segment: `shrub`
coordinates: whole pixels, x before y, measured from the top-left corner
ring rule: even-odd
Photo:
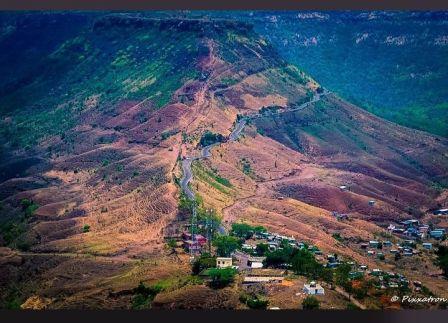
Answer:
[[[86,233],[90,231],[90,225],[86,224],[83,226],[83,233]]]
[[[254,309],[266,309],[269,303],[270,302],[266,299],[257,295],[254,295],[242,294],[239,299],[242,303],[246,304],[249,308]]]
[[[134,295],[132,299],[132,308],[135,309],[142,309],[149,308],[151,303],[157,294],[161,292],[163,289],[162,285],[157,284],[150,286],[146,286],[143,282],[139,282],[141,283],[133,290]]]
[[[215,268],[211,268],[208,270],[208,274],[211,279],[210,284],[209,282],[210,287],[215,288],[222,288],[227,286],[234,281],[234,277],[236,273],[236,270],[232,268],[225,268],[221,269]]]
[[[320,303],[318,299],[316,297],[312,296],[309,296],[305,298],[302,303],[302,308],[305,310],[310,310],[317,309],[320,307]]]

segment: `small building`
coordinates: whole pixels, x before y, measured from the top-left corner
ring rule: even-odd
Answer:
[[[247,265],[251,268],[263,268],[263,261],[267,258],[265,257],[249,257],[247,261]]]
[[[373,206],[375,204],[375,200],[369,200],[368,204],[370,205],[368,206]]]
[[[445,234],[444,231],[440,230],[434,230],[430,231],[429,235],[433,238],[435,239],[439,239],[443,238]]]
[[[232,267],[232,258],[230,257],[217,257],[216,260],[216,267],[219,268],[228,268]]]
[[[382,273],[382,270],[378,269],[373,269],[370,273],[370,275],[374,276],[378,276],[382,275],[383,271]]]
[[[385,241],[384,243],[383,241],[383,246],[386,247],[391,247],[392,246],[392,242],[390,241]]]
[[[318,284],[314,281],[312,281],[308,284],[304,284],[304,286],[303,290],[306,294],[311,295],[323,295],[325,294],[324,289],[321,285]]]
[[[247,273],[243,280],[243,284],[248,284],[269,283],[279,283],[283,282],[285,274],[285,271],[280,269],[253,269],[253,270]]]
[[[202,249],[202,245],[197,241],[188,240],[184,240],[183,243],[183,248],[188,252],[199,253]]]
[[[432,243],[426,242],[424,243],[422,243],[422,247],[427,250],[432,250]]]
[[[448,215],[448,208],[443,208],[445,209],[440,209],[433,212],[434,215]]]
[[[374,240],[370,240],[372,241],[369,241],[369,246],[375,248],[377,248],[379,244],[379,241]]]

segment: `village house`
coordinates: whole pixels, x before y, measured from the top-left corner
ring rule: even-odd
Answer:
[[[445,232],[441,230],[437,229],[435,230],[430,231],[429,235],[433,238],[436,239],[441,239],[445,236]]]
[[[443,208],[445,209],[440,209],[433,212],[434,215],[448,215],[448,208]]]
[[[247,265],[251,268],[263,268],[263,261],[267,258],[265,257],[252,257],[252,256],[247,259]]]
[[[321,285],[318,284],[314,281],[312,281],[308,284],[304,284],[304,286],[303,290],[306,294],[311,295],[323,295],[325,294],[324,289]]]
[[[384,243],[383,241],[383,246],[386,247],[391,247],[392,246],[392,242],[390,241],[385,241]]]
[[[273,251],[277,250],[278,246],[278,243],[276,242],[272,242],[274,241],[266,243],[268,244],[268,247],[269,251]]]
[[[360,246],[361,249],[367,249],[369,245],[368,243],[361,243]]]
[[[373,248],[377,248],[379,244],[379,241],[374,240],[370,240],[372,241],[369,241],[369,246]]]
[[[216,260],[216,267],[219,268],[228,268],[232,267],[232,258],[230,257],[217,257]]]
[[[419,224],[419,220],[415,219],[409,219],[411,220],[406,220],[401,222],[401,224],[405,226],[406,228],[413,227],[417,227]]]
[[[424,243],[422,243],[422,247],[427,250],[432,250],[432,243],[426,242]]]

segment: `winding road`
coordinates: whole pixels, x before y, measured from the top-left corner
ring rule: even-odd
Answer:
[[[301,110],[318,101],[324,96],[330,93],[329,91],[325,90],[322,94],[316,93],[310,101],[304,103],[297,107],[283,110],[267,114],[262,114],[258,113],[251,115],[244,116],[239,120],[236,123],[226,142],[236,141],[242,132],[248,120],[277,115],[290,112]],[[181,179],[180,185],[183,191],[189,200],[195,200],[195,195],[189,186],[189,184],[193,176],[191,166],[193,161],[211,157],[211,149],[216,146],[222,144],[219,142],[203,147],[200,152],[199,156],[189,156],[182,160],[182,167],[183,175]],[[225,228],[221,225],[218,230],[220,234],[226,234]]]

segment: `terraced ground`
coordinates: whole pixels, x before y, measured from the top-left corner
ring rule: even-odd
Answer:
[[[7,307],[19,306],[29,299],[29,306],[54,308],[77,307],[130,308],[134,289],[140,281],[170,286],[155,298],[154,306],[168,307],[186,295],[193,295],[191,299],[207,297],[213,292],[191,279],[187,254],[166,247],[164,236],[178,232],[187,215],[178,210],[183,158],[197,155],[201,138],[206,131],[228,138],[238,120],[245,116],[274,110],[283,112],[248,121],[239,137],[207,150],[209,157],[192,163],[191,191],[201,196],[205,207],[215,209],[226,225],[243,220],[316,244],[325,252],[334,252],[372,266],[411,272],[417,263],[379,263],[358,250],[354,242],[385,234],[382,225],[396,219],[427,216],[431,209],[445,204],[448,168],[447,139],[402,127],[376,117],[330,93],[303,109],[298,109],[317,94],[319,86],[311,77],[284,61],[273,47],[255,33],[250,25],[227,20],[151,19],[127,13],[84,17],[77,30],[62,34],[60,44],[47,45],[38,71],[26,65],[12,82],[3,85],[11,90],[0,97],[2,130],[1,191],[1,305]],[[7,22],[13,31],[0,38],[0,48],[15,42],[33,29],[60,21],[44,15],[35,21],[30,16]],[[437,294],[446,295],[447,284],[438,274],[430,278],[429,272],[439,272],[430,259],[422,259],[427,266],[413,273]],[[214,307],[219,303],[234,309],[237,291],[230,288],[214,295],[206,306]],[[330,213],[334,210],[351,214],[349,221],[337,221]],[[350,185],[350,191],[340,191],[339,185]],[[342,243],[332,236],[337,231],[343,238]],[[372,208],[366,202],[372,199],[377,201]],[[189,307],[201,306],[187,302]]]

